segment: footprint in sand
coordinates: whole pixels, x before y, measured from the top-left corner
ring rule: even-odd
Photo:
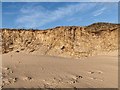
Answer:
[[[79,76],[74,76],[73,75],[72,80],[73,78],[72,83],[76,83],[80,81],[78,80],[83,78],[83,76],[77,75]]]
[[[89,79],[95,80],[102,81],[104,80],[100,79],[99,79],[95,77],[93,77]]]
[[[10,68],[6,67],[7,68],[3,68],[3,72],[7,74],[13,73],[13,72]]]
[[[96,72],[89,71],[88,73],[93,74]]]
[[[21,78],[25,81],[29,81],[33,80],[32,77],[26,77],[28,76]]]
[[[95,71],[90,71],[87,73],[92,74],[102,74],[103,72],[102,71],[98,71],[94,72]]]
[[[55,78],[52,78],[47,80],[43,79],[45,80],[41,80],[43,81],[43,85],[45,85],[42,87],[46,88],[50,88],[54,86],[55,87],[60,84],[63,84],[62,80],[59,78],[53,77]]]
[[[17,82],[18,78],[9,78],[10,82],[13,83]]]
[[[3,68],[2,69],[2,77],[3,79],[7,77],[14,72],[9,68],[7,67]]]
[[[3,78],[2,82],[3,86],[6,85],[12,84],[16,82],[17,82],[17,78]]]
[[[5,78],[2,80],[3,86],[7,84],[10,84],[9,80],[6,78]]]
[[[103,72],[102,71],[98,71],[94,72],[95,71],[89,71],[88,73],[93,75],[98,74],[102,74]],[[89,78],[93,80],[103,81],[104,80],[94,77]]]
[[[102,71],[98,71],[98,74],[102,74],[103,72]]]
[[[54,76],[53,81],[54,81],[58,83],[62,82],[62,79],[60,78],[55,78]]]
[[[44,88],[50,88],[50,85],[48,84],[44,84]]]
[[[20,60],[19,62],[18,60],[18,64],[21,64]]]
[[[11,68],[6,67],[1,69],[5,70],[9,70]]]
[[[50,88],[51,84],[51,82],[46,80],[43,80],[43,87],[46,88]],[[52,84],[53,84],[53,83],[52,82]]]

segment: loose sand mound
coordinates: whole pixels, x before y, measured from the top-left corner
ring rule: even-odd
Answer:
[[[89,26],[84,27],[72,26],[66,26],[58,27],[50,29],[44,30],[35,30],[9,29],[2,29],[1,33],[2,35],[2,51],[3,53],[7,53],[12,51],[17,52],[23,52],[36,54],[43,55],[59,56],[64,57],[71,57],[76,58],[92,56],[105,53],[108,52],[113,51],[118,49],[118,26],[119,25],[107,23],[96,23]]]

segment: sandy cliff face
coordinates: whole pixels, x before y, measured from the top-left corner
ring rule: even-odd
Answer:
[[[66,26],[58,27],[50,29],[44,30],[26,30],[18,29],[20,30],[12,29],[2,29],[0,33],[1,33],[2,37],[2,53],[7,53],[12,51],[19,52],[23,52],[36,54],[41,55],[49,55],[54,56],[71,57],[76,58],[92,56],[94,55],[101,54],[115,50],[119,49],[118,48],[118,25],[114,24],[104,23],[96,23],[89,26],[84,27],[70,26]]]

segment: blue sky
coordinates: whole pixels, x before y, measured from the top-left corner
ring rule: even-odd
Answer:
[[[3,2],[2,5],[2,27],[5,28],[24,28],[45,29],[54,27],[59,26],[84,26],[89,25],[96,22],[105,22],[118,23],[118,3],[116,2],[106,3],[108,2],[98,2],[94,3],[86,2],[49,2]]]

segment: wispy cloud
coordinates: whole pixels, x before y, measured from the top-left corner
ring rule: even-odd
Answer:
[[[94,13],[93,11],[93,16],[98,16],[102,14],[103,14],[106,9],[105,7],[104,7],[100,9],[95,11]]]
[[[19,25],[26,28],[35,28],[45,25],[45,24],[53,22],[65,17],[69,15],[72,15],[77,13],[78,12],[84,12],[84,11],[94,7],[96,5],[94,4],[90,4],[82,3],[84,4],[79,3],[77,4],[71,5],[67,5],[63,7],[59,7],[54,10],[51,11],[51,10],[45,8],[45,7],[37,5],[33,5],[29,6],[29,5],[22,8],[21,8],[20,12],[20,16],[18,17],[16,21],[18,25]]]

